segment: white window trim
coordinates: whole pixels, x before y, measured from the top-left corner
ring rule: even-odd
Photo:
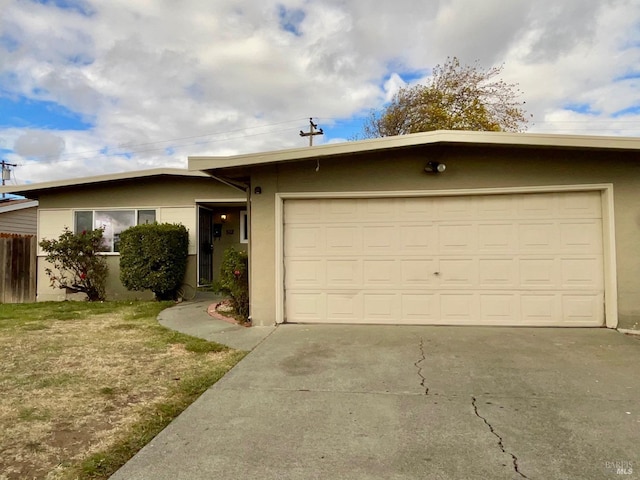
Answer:
[[[76,212],[85,212],[89,211],[92,212],[92,229],[95,222],[95,212],[127,211],[133,211],[137,227],[139,211],[154,211],[156,216],[156,221],[158,221],[159,208],[152,208],[142,207],[138,208],[126,207],[110,208],[106,207],[104,208],[83,208],[73,209],[72,213],[73,231],[76,234]],[[100,255],[109,256],[119,256],[121,252],[109,251],[99,252]]]
[[[240,243],[245,244],[249,244],[249,235],[248,228],[245,228],[245,224],[249,228],[248,218],[248,214],[247,210],[242,210],[239,217],[240,225]]]
[[[515,187],[418,191],[330,192],[308,192],[276,193],[275,198],[275,241],[276,320],[277,325],[284,322],[285,297],[284,278],[284,201],[290,199],[296,199],[359,198],[429,197],[504,194],[548,193],[559,192],[600,191],[601,199],[603,230],[603,249],[604,271],[605,320],[607,328],[617,328],[618,322],[617,265],[616,260],[615,237],[614,198],[613,184],[601,184]]]

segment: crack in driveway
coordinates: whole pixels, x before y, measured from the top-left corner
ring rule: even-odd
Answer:
[[[475,415],[482,420],[489,429],[492,434],[498,439],[498,445],[502,452],[510,456],[511,456],[514,470],[518,475],[522,478],[528,479],[529,477],[520,472],[517,457],[513,453],[506,451],[504,444],[503,439],[495,430],[485,417],[481,416],[478,411],[477,400],[475,397],[472,397],[472,404],[474,411]]]
[[[424,362],[426,358],[424,351],[424,341],[421,337],[419,346],[421,358],[416,362],[414,364],[418,371],[417,372],[421,380],[420,384],[425,390],[424,395],[429,395],[429,388],[426,384],[426,377],[422,374],[423,368],[419,365]]]

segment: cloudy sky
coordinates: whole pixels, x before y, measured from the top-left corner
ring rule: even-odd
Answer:
[[[399,86],[427,78],[432,67],[455,55],[467,65],[476,61],[484,68],[504,64],[502,79],[518,84],[532,120],[528,132],[640,136],[640,0],[395,0],[387,3],[368,0],[199,0],[0,0],[0,158],[18,165],[10,185],[165,166],[185,167],[188,155],[225,155],[305,146],[309,141],[298,134],[312,116],[325,133],[315,144],[353,139],[370,109],[381,107]]]

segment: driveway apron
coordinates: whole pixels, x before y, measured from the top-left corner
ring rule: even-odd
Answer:
[[[295,325],[282,325],[113,476],[114,480],[157,479],[527,479],[599,479],[640,478],[640,340],[606,329]]]

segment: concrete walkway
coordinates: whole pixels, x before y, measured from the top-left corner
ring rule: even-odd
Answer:
[[[113,480],[164,479],[499,479],[602,479],[639,478],[640,474],[640,340],[607,329],[568,329],[283,325],[272,331],[255,349],[113,476]]]
[[[245,327],[213,318],[206,312],[209,306],[224,299],[226,297],[204,292],[198,292],[194,300],[182,303],[162,311],[158,318],[159,323],[168,328],[197,337],[223,344],[235,349],[250,351],[275,330],[276,326],[262,327]]]

